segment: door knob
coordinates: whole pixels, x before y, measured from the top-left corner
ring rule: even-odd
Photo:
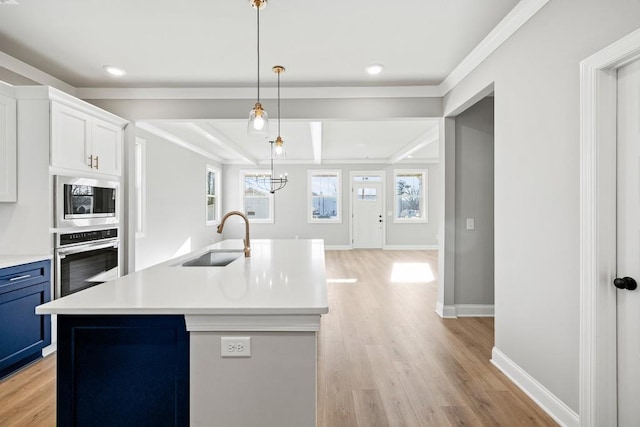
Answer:
[[[619,289],[635,290],[637,288],[637,284],[636,282],[633,278],[629,277],[624,277],[622,278],[618,278],[614,279],[614,286]]]

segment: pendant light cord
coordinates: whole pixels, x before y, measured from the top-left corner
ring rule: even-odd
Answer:
[[[259,104],[260,100],[260,16],[259,12],[260,6],[258,6],[257,8],[256,6],[257,16],[257,101]]]
[[[278,104],[277,102],[278,120],[278,137],[280,137],[281,136],[280,131],[280,76],[281,72],[278,72],[277,85],[278,83],[277,90],[277,96]]]

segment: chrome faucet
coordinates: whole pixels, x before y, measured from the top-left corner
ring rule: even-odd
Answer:
[[[217,227],[217,232],[222,234],[224,224],[228,217],[235,215],[242,217],[245,223],[245,228],[244,249],[244,257],[250,257],[250,238],[249,225],[249,221],[246,215],[239,211],[230,211],[222,217],[220,224]]]

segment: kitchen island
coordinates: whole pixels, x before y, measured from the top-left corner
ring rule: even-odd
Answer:
[[[323,240],[252,240],[251,257],[242,257],[243,243],[239,240],[227,240],[164,263],[82,291],[37,307],[37,314],[58,314],[58,425],[79,425],[314,426],[316,417],[316,344],[321,315],[328,312]],[[202,266],[203,260],[221,252],[234,259],[226,266]]]

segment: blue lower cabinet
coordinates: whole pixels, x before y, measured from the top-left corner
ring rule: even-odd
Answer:
[[[57,426],[189,426],[189,336],[186,330],[183,316],[112,316],[58,315]]]
[[[51,288],[50,276],[50,261],[47,260],[0,269],[0,379],[36,359],[41,357],[43,348],[51,343],[51,325],[50,316],[35,315],[35,307],[49,301]]]

